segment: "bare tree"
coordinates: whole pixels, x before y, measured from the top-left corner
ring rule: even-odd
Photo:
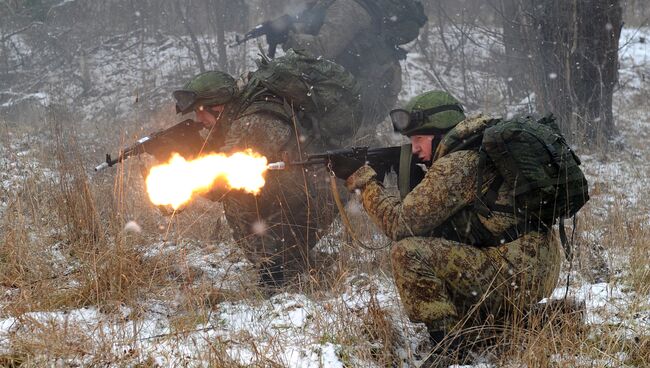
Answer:
[[[192,45],[191,49],[196,57],[197,65],[200,71],[203,72],[206,70],[202,52],[200,44],[195,34],[192,26],[193,22],[188,19],[187,14],[191,6],[191,2],[183,4],[181,1],[177,1],[176,4],[178,13],[181,18],[181,21],[185,28],[190,38]]]
[[[612,110],[612,95],[618,79],[618,42],[622,26],[622,11],[619,0],[545,0],[541,2],[532,0],[503,0],[501,4],[504,23],[504,40],[509,68],[513,72],[511,86],[517,94],[529,87],[535,94],[537,106],[540,111],[552,112],[558,115],[563,130],[577,134],[585,134],[590,140],[597,137],[612,138],[615,134]]]
[[[226,47],[225,32],[225,23],[227,18],[228,0],[215,0],[214,3],[215,3],[216,21],[217,42],[218,52],[218,61],[219,67],[223,70],[227,70],[228,62]]]

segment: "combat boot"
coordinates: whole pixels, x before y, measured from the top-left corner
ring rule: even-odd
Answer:
[[[463,337],[458,334],[449,334],[439,330],[429,330],[430,338],[432,349],[428,356],[421,366],[422,368],[447,367],[451,365],[464,364],[468,359],[467,353],[464,348],[463,343]]]

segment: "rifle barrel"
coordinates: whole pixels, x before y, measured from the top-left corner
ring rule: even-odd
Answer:
[[[286,163],[282,161],[277,162],[269,163],[267,166],[268,170],[282,170],[286,169]]]
[[[107,162],[104,162],[97,166],[96,166],[94,170],[97,172],[105,169],[109,167],[110,167]]]

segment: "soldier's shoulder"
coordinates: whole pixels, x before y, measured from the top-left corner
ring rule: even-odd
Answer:
[[[245,126],[255,125],[268,126],[276,124],[281,125],[286,125],[286,123],[280,118],[276,112],[269,111],[268,107],[263,108],[257,108],[252,110],[248,110],[245,115],[242,115],[237,118],[236,121],[238,125],[247,125]]]
[[[459,150],[477,150],[481,142],[481,138],[485,129],[491,125],[493,120],[492,118],[479,114],[465,119],[459,123],[452,129],[446,133],[436,150],[434,157],[437,160]]]
[[[463,175],[469,175],[475,171],[477,167],[479,159],[479,155],[477,151],[473,150],[460,150],[448,154],[434,161],[427,174],[433,171],[446,176],[452,176],[460,173]]]
[[[451,153],[441,158],[439,161],[446,161],[456,163],[462,162],[475,163],[479,157],[479,153],[475,150],[460,150]]]
[[[454,128],[458,133],[460,135],[469,135],[473,132],[481,131],[487,127],[494,119],[491,117],[480,113],[473,115],[468,117],[462,121]]]
[[[364,18],[368,20],[371,18],[371,14],[369,12],[362,4],[359,0],[335,0],[330,6],[331,12],[336,16],[344,16],[349,17],[361,22]]]

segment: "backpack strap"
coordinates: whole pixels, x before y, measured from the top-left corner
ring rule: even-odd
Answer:
[[[560,239],[562,246],[564,250],[566,259],[568,262],[572,262],[573,258],[572,246],[573,242],[573,236],[575,232],[577,225],[577,219],[575,213],[572,217],[573,227],[573,232],[571,237],[571,241],[569,241],[564,224],[565,217],[563,216],[560,217],[558,223]]]
[[[410,144],[405,144],[401,146],[400,152],[400,156],[398,178],[398,187],[400,194],[401,199],[405,198],[411,190],[413,177],[411,167],[413,162],[412,145]]]
[[[514,207],[496,204],[499,190],[504,181],[504,179],[499,173],[490,185],[484,196],[482,192],[483,184],[483,179],[486,165],[489,158],[482,145],[479,150],[479,159],[477,171],[477,179],[476,198],[474,205],[475,210],[484,217],[488,218],[492,218],[492,212],[514,213]]]

